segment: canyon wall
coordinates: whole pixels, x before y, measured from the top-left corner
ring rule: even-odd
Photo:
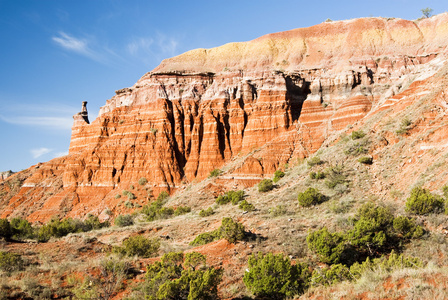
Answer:
[[[117,195],[126,189],[132,190],[142,204],[162,190],[173,192],[191,182],[205,179],[213,169],[220,169],[237,160],[221,177],[245,186],[250,186],[287,164],[292,164],[318,150],[329,136],[355,124],[371,112],[386,104],[388,99],[404,91],[412,82],[429,77],[441,68],[446,59],[448,40],[448,13],[416,22],[399,19],[370,18],[324,23],[311,27],[267,35],[249,42],[233,43],[211,49],[197,49],[163,61],[157,68],[143,76],[134,86],[119,90],[100,110],[99,117],[90,124],[82,114],[75,115],[69,152],[68,156],[56,159],[35,168],[23,183],[21,191],[0,204],[3,217],[20,212],[33,220],[45,220],[56,213],[61,216],[82,216],[88,213],[103,214],[107,210],[120,211],[119,204],[123,201]],[[139,178],[147,178],[147,184],[138,185]]]

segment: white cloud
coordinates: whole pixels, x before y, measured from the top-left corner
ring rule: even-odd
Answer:
[[[53,151],[53,150],[48,148],[42,147],[41,148],[33,149],[30,150],[31,153],[34,159],[38,158]]]
[[[59,32],[59,36],[56,36],[52,37],[53,42],[54,41],[60,46],[70,51],[72,51],[76,52],[80,54],[87,55],[91,52],[89,48],[88,49],[87,41],[82,39],[78,39],[69,35],[64,32]]]
[[[158,62],[159,61],[164,58],[175,55],[179,44],[178,40],[174,38],[159,32],[153,37],[135,37],[127,44],[126,49],[129,54],[138,58],[144,61],[148,61],[155,58]]]
[[[0,120],[7,123],[18,125],[24,125],[33,126],[46,127],[58,130],[66,130],[71,128],[74,120],[70,117],[45,117],[23,116],[7,117],[0,115]]]
[[[139,51],[147,52],[151,53],[151,46],[154,42],[153,39],[149,38],[139,38],[135,39],[127,45],[127,49],[130,54],[133,55],[137,55]]]

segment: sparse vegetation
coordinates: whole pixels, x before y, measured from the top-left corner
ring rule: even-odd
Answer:
[[[139,179],[138,182],[139,185],[143,186],[148,182],[146,178],[144,177],[143,177]]]
[[[444,207],[444,200],[439,196],[435,195],[431,193],[427,190],[419,187],[417,187],[412,190],[409,198],[407,198],[406,205],[406,209],[408,212],[420,215],[426,215],[430,213],[439,213],[443,211]]]
[[[319,180],[320,179],[324,179],[326,175],[325,174],[324,172],[318,171],[316,172],[310,172],[309,176],[310,176],[311,179]]]
[[[407,133],[411,128],[412,123],[407,117],[403,119],[400,124],[400,128],[396,131],[396,134],[401,135],[403,135]]]
[[[258,191],[263,193],[266,192],[270,191],[274,188],[273,181],[270,179],[263,179],[258,185]]]
[[[215,213],[212,207],[207,208],[206,210],[202,209],[199,213],[199,214],[201,217],[205,217],[213,215]]]
[[[298,197],[298,201],[301,206],[305,207],[309,207],[315,205],[317,205],[327,200],[327,197],[319,192],[318,190],[310,187],[305,192],[299,193]]]
[[[255,210],[255,209],[254,205],[250,203],[245,200],[244,200],[239,203],[239,208],[245,211],[251,211]]]
[[[211,171],[208,177],[210,178],[219,176],[222,172],[222,171],[218,169],[215,169]]]
[[[308,286],[311,273],[307,265],[299,263],[292,265],[290,259],[282,254],[267,253],[266,255],[259,253],[249,257],[248,264],[248,271],[244,273],[243,281],[246,286],[257,298],[264,299],[280,299],[291,298],[304,292]]]
[[[134,223],[133,217],[129,214],[124,214],[126,215],[120,215],[115,218],[114,224],[119,227],[124,227],[133,225]]]
[[[223,218],[222,221],[221,226],[217,229],[211,232],[206,232],[199,235],[189,244],[194,246],[199,245],[203,245],[222,238],[226,239],[229,243],[234,243],[240,240],[243,240],[245,236],[245,228],[241,223],[233,221],[233,219],[229,218]]]
[[[276,172],[275,170],[273,181],[275,183],[279,181],[279,180],[285,176],[285,173],[283,171],[279,170],[277,170]]]
[[[358,131],[353,131],[351,134],[352,141],[353,140],[355,140],[360,139],[364,137],[365,137],[366,134],[362,131],[360,130]]]
[[[269,209],[269,212],[272,217],[276,217],[281,216],[287,214],[287,210],[285,206],[280,204],[278,204],[278,205]]]
[[[14,253],[2,251],[0,251],[0,270],[4,271],[5,272],[10,272],[22,270],[24,266],[24,262],[21,256],[21,255]]]
[[[324,164],[324,160],[323,162],[318,156],[314,156],[314,157],[308,159],[307,162],[308,166],[312,167],[316,165],[319,165]]]
[[[432,15],[433,9],[428,7],[426,8],[421,9],[421,11],[424,17],[427,18],[431,17]]]
[[[216,203],[222,205],[224,205],[230,202],[234,205],[236,205],[241,201],[244,199],[244,192],[243,190],[239,190],[237,191],[229,191],[222,195],[219,195],[216,200]]]
[[[368,156],[364,156],[366,157],[362,157],[358,159],[358,163],[359,162],[363,164],[371,165],[373,162],[373,158]]]
[[[140,235],[136,235],[128,238],[129,239],[124,240],[121,247],[119,246],[113,248],[113,252],[119,254],[123,256],[138,256],[144,258],[153,257],[151,256],[156,256],[159,250],[160,246],[160,242],[157,238],[149,239],[144,237]]]

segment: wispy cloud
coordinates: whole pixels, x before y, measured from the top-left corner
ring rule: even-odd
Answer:
[[[34,159],[38,158],[53,151],[53,150],[48,148],[42,147],[41,148],[33,149],[30,150],[30,152],[32,155]]]
[[[31,126],[50,127],[54,129],[70,129],[72,125],[73,121],[71,118],[57,117],[44,117],[26,116],[6,117],[0,114],[0,119],[4,122],[17,125],[27,125]]]
[[[135,37],[127,44],[126,49],[129,54],[140,59],[144,61],[149,61],[155,58],[158,61],[169,56],[175,55],[179,44],[179,42],[176,38],[168,36],[162,33],[158,32],[154,37]]]
[[[47,103],[49,104],[32,105],[15,104],[1,107],[2,114],[0,114],[0,121],[16,125],[30,126],[59,131],[69,131],[73,123],[72,116],[80,109],[71,106]]]
[[[54,153],[53,158],[54,156],[54,158],[63,156],[68,155],[68,151],[63,151],[65,152],[58,152]]]
[[[91,37],[89,39],[85,38],[81,38],[75,37],[63,31],[59,31],[57,35],[53,36],[52,39],[57,45],[67,51],[75,53],[104,64],[109,64],[112,60],[111,58],[117,59],[117,56],[114,51],[111,50],[104,46],[100,46],[95,43],[95,38]]]

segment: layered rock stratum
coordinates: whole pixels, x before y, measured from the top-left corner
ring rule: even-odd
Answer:
[[[30,168],[13,176],[1,186],[1,216],[22,215],[31,220],[46,221],[54,215],[79,217],[91,213],[107,218],[106,211],[120,213],[122,200],[117,195],[128,189],[137,196],[137,202],[142,204],[162,190],[173,192],[185,188],[187,184],[204,179],[215,169],[225,169],[219,180],[230,181],[235,185],[250,186],[287,164],[292,164],[334,141],[334,136],[387,109],[400,107],[399,99],[418,101],[410,96],[418,94],[428,80],[445,66],[448,52],[448,13],[417,21],[397,19],[369,18],[323,23],[315,26],[267,35],[249,42],[233,43],[211,49],[197,49],[163,61],[157,68],[146,74],[134,86],[119,90],[100,110],[99,116],[90,125],[83,114],[75,114],[70,146],[68,155]],[[445,105],[438,94],[435,98],[443,111]],[[142,177],[148,181],[143,185],[138,184]]]

